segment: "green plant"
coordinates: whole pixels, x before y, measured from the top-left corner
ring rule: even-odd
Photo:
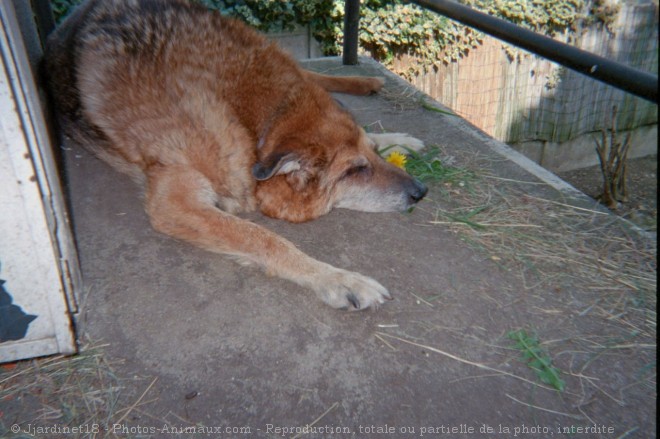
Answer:
[[[296,24],[307,25],[320,29],[328,27],[327,19],[333,7],[333,0],[297,0],[283,1],[261,0],[192,0],[218,11],[225,15],[235,17],[262,31],[267,32],[279,31],[292,29]],[[51,8],[58,23],[76,6],[84,0],[50,0]]]
[[[407,71],[396,71],[407,76],[455,61],[466,54],[470,49],[478,46],[483,38],[481,34],[439,15],[415,5],[408,4],[401,0],[365,0],[361,6],[361,16],[359,34],[359,45],[374,58],[392,67],[395,59],[406,54],[415,58],[418,63],[411,63]],[[340,54],[343,40],[343,21],[345,0],[336,0],[331,14],[328,18],[325,29],[312,29],[315,36],[320,42],[325,53],[331,55]]]
[[[416,62],[407,64],[406,71],[396,71],[404,76],[409,76],[456,61],[481,44],[484,35],[447,18],[401,0],[362,0],[359,39],[361,47],[373,57],[393,68],[393,61],[404,54],[413,57]],[[343,39],[344,0],[294,0],[284,1],[262,0],[195,0],[210,8],[219,10],[223,14],[239,18],[257,29],[267,32],[290,30],[296,25],[308,25],[326,55],[336,55],[340,53]],[[604,0],[459,0],[463,3],[481,11],[547,35],[553,35],[578,28],[580,23],[602,22],[609,26],[619,9],[604,7]],[[56,18],[59,22],[80,0],[50,0]],[[510,46],[503,46],[512,59],[518,56],[517,51]]]
[[[593,0],[588,13],[585,18],[585,25],[601,22],[610,33],[615,33],[614,25],[616,21],[616,17],[621,8],[621,3],[615,2],[608,0]]]
[[[360,31],[360,45],[377,60],[394,67],[393,60],[405,54],[412,57],[418,62],[409,64],[408,71],[396,71],[404,76],[408,76],[456,61],[481,44],[484,35],[447,18],[401,0],[365,0],[362,5]],[[540,33],[552,36],[571,30],[577,29],[579,24],[588,17],[591,22],[611,20],[617,11],[599,9],[600,15],[589,15],[595,9],[590,0],[549,0],[545,1],[507,0],[460,0],[461,2],[478,10],[528,28]],[[339,25],[343,16],[344,0],[337,0],[333,18]],[[508,45],[502,46],[512,60],[519,56],[518,50]],[[340,42],[343,38],[341,26],[338,27],[335,47],[329,46],[338,54]]]
[[[588,2],[583,0],[555,0],[533,1],[501,0],[464,0],[463,3],[494,16],[502,18],[519,25],[550,36],[560,33],[569,28],[577,21],[583,18]]]
[[[56,22],[60,22],[72,11],[74,7],[81,3],[84,0],[50,0],[50,5]]]
[[[445,164],[438,158],[439,154],[439,148],[432,146],[420,152],[408,151],[409,156],[406,165],[407,172],[424,182],[443,183],[454,185],[464,185],[475,177],[469,170],[455,167]]]
[[[523,328],[515,331],[510,331],[506,336],[515,342],[513,347],[522,353],[523,359],[532,370],[534,370],[540,380],[544,383],[550,385],[559,391],[563,391],[565,387],[565,383],[560,377],[560,373],[558,369],[552,365],[552,360],[548,355],[541,347],[538,338],[528,334]]]
[[[265,32],[272,32],[293,29],[295,25],[310,25],[314,28],[319,28],[327,26],[326,19],[334,5],[332,0],[301,0],[279,1],[257,0],[195,0],[212,9],[218,10],[225,15],[238,18],[258,29]]]

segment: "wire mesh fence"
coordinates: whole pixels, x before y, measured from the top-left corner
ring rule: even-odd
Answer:
[[[487,37],[482,44],[458,62],[440,67],[437,71],[414,76],[411,82],[494,137],[507,143],[520,143],[532,141],[562,143],[610,126],[613,106],[617,106],[616,127],[621,132],[657,123],[657,105],[530,54],[504,47],[503,42]],[[607,27],[601,26],[564,34],[563,39],[580,48],[641,70],[658,74],[658,2],[642,2],[624,2],[614,22]],[[406,63],[415,62],[405,57],[395,61],[394,70],[406,71]]]

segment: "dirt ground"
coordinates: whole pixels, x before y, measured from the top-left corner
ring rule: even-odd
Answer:
[[[629,201],[620,204],[614,212],[648,231],[657,231],[657,188],[658,184],[657,169],[657,156],[649,156],[647,157],[628,160],[628,178],[627,183],[629,194]],[[587,168],[560,173],[560,177],[591,197],[596,199],[602,192],[602,175],[599,165]]]
[[[310,223],[290,224],[254,214],[247,218],[282,235],[310,255],[337,266],[373,276],[389,288],[395,299],[374,312],[348,313],[329,309],[303,288],[154,232],[144,212],[139,188],[75,145],[64,145],[69,194],[85,284],[76,321],[82,352],[70,358],[55,357],[0,366],[0,436],[15,438],[152,438],[251,437],[272,439],[411,438],[653,438],[656,430],[656,243],[582,195],[564,187],[462,119],[426,109],[411,88],[373,62],[344,68],[336,58],[310,62],[311,69],[334,74],[387,76],[386,92],[370,97],[337,96],[364,126],[408,133],[437,148],[437,155],[423,159],[434,176],[426,199],[410,213],[373,214],[339,210]]]

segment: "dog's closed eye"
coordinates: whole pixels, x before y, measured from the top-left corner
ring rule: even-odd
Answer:
[[[343,178],[354,177],[360,176],[361,177],[369,177],[372,173],[372,167],[367,164],[359,164],[351,167],[344,172]]]

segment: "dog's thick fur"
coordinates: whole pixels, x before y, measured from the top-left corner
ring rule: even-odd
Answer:
[[[96,155],[145,185],[146,210],[155,229],[215,252],[235,255],[242,260],[263,266],[268,272],[311,288],[323,301],[335,308],[361,309],[380,304],[391,295],[375,280],[316,261],[277,235],[234,214],[259,209],[268,216],[299,222],[313,219],[336,207],[373,211],[405,210],[424,196],[426,188],[403,171],[383,161],[374,149],[374,143],[330,95],[328,91],[367,95],[380,89],[384,83],[379,78],[331,77],[305,71],[273,43],[241,23],[184,0],[88,0],[49,37],[44,66],[50,89],[64,133],[92,150]]]

